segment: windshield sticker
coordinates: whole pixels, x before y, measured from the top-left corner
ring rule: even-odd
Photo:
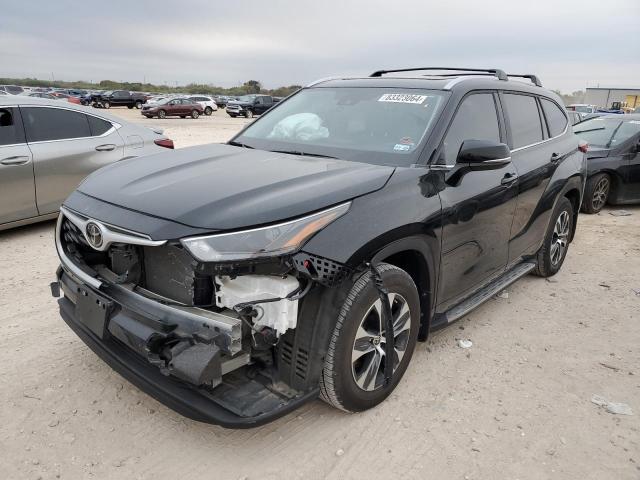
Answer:
[[[377,100],[380,102],[405,103],[414,104],[421,104],[429,97],[426,95],[404,94],[397,93],[392,94],[384,94]]]
[[[399,144],[396,144],[393,149],[395,151],[408,151],[412,148],[411,147],[410,145]]]

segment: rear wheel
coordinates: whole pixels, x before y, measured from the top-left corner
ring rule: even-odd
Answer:
[[[335,407],[348,412],[356,412],[369,409],[382,402],[395,388],[405,372],[413,353],[418,334],[420,313],[419,296],[414,282],[406,272],[392,265],[382,263],[378,268],[382,276],[384,287],[389,291],[388,296],[392,308],[394,346],[393,375],[389,383],[385,382],[384,374],[386,361],[385,346],[387,334],[382,317],[382,303],[370,271],[364,272],[352,287],[341,309],[328,349],[320,382],[321,398]]]
[[[574,214],[572,204],[566,197],[562,197],[553,212],[545,237],[543,245],[537,255],[537,266],[532,272],[538,276],[547,277],[555,275],[560,269],[563,263],[567,253],[574,223],[573,218]]]
[[[126,107],[129,109],[133,109],[133,106],[129,105]]]
[[[192,110],[191,115],[191,116],[193,119],[197,119],[199,116],[200,115],[198,111],[196,110]]]
[[[582,209],[585,213],[594,214],[600,212],[607,203],[611,187],[611,179],[609,175],[604,173],[593,175],[587,182],[582,205]]]
[[[166,111],[164,110],[159,110],[158,113],[158,118],[163,119],[166,117]]]
[[[205,115],[209,116],[213,113],[213,109],[209,106],[207,106],[204,111]]]

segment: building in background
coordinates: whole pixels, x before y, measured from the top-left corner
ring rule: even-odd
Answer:
[[[584,104],[595,105],[601,108],[615,108],[614,102],[618,102],[621,107],[625,107],[632,110],[640,106],[640,88],[616,88],[594,87],[588,87],[586,90]]]

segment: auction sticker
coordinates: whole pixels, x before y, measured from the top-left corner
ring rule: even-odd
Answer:
[[[414,104],[421,104],[429,97],[426,95],[406,94],[398,93],[393,93],[391,94],[384,94],[377,100],[380,102],[405,103]]]

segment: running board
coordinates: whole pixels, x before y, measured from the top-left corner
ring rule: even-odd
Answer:
[[[452,323],[465,315],[517,280],[525,275],[535,268],[536,264],[526,262],[518,264],[462,302],[456,305],[443,314],[446,319],[446,323]]]

